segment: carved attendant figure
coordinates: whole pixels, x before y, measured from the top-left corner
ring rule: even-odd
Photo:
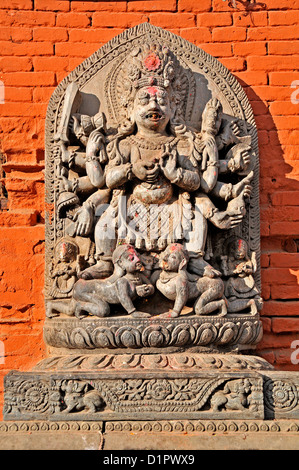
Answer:
[[[74,285],[74,299],[76,300],[75,315],[80,317],[82,310],[96,316],[103,317],[110,314],[110,304],[120,304],[130,315],[139,317],[151,315],[141,312],[137,312],[135,307],[133,301],[137,296],[146,297],[154,293],[154,288],[148,279],[141,272],[142,268],[142,264],[134,248],[129,245],[120,245],[115,250],[113,254],[114,273],[111,277],[105,280],[85,280],[81,279]]]
[[[199,279],[187,272],[188,254],[181,244],[170,244],[163,254],[160,263],[162,269],[162,273],[157,281],[157,288],[169,299],[175,301],[172,312],[160,315],[160,317],[175,317],[179,316],[183,308],[189,300],[195,300],[194,309],[196,315],[205,315],[220,310],[219,316],[223,316],[227,313],[226,304],[223,297],[224,289],[223,281],[219,277],[220,273],[208,266],[205,267],[203,277]]]

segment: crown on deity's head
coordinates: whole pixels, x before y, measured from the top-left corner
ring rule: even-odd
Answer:
[[[167,90],[171,97],[171,107],[176,108],[179,104],[180,112],[184,113],[190,103],[194,98],[195,93],[193,92],[195,88],[193,74],[187,66],[183,66],[173,52],[167,46],[152,42],[147,42],[136,46],[116,63],[109,76],[106,86],[108,102],[110,102],[110,109],[113,115],[114,120],[118,122],[128,118],[129,110],[133,103],[137,92],[140,88],[151,86],[158,86]]]
[[[137,47],[132,50],[130,55],[126,64],[127,79],[131,81],[134,88],[137,89],[150,85],[156,85],[164,88],[168,88],[175,78],[175,71],[179,66],[178,62],[173,54],[169,50],[167,47],[155,44],[144,44],[143,47]]]

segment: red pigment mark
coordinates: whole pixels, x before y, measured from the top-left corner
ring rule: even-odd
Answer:
[[[149,94],[153,96],[157,94],[158,90],[156,87],[152,86],[153,87],[148,87],[147,90]]]
[[[240,250],[241,249],[243,245],[243,242],[240,238],[238,241],[238,249]]]
[[[175,243],[170,246],[170,251],[172,252],[181,250],[180,249],[180,245],[179,245]]]
[[[153,71],[158,69],[161,63],[160,59],[159,58],[155,53],[150,53],[144,60],[144,66],[149,70]]]

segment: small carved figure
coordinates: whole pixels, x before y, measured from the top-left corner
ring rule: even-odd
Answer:
[[[98,411],[104,406],[104,402],[101,396],[97,390],[89,390],[89,384],[85,382],[79,382],[75,380],[64,380],[61,386],[61,390],[65,392],[64,398],[64,402],[67,408],[62,411],[65,413],[70,413],[74,411],[80,411],[84,410],[89,413],[94,413]]]
[[[137,311],[132,301],[137,297],[146,297],[154,293],[154,287],[150,282],[147,277],[142,274],[143,266],[133,246],[126,244],[117,246],[113,254],[114,274],[105,280],[87,280],[79,279],[75,285],[73,296],[76,301],[75,316],[80,317],[82,311],[101,317],[110,315],[110,304],[121,304],[125,310],[134,317],[147,316],[151,316],[149,314]]]
[[[61,239],[56,246],[55,251],[56,264],[51,273],[51,276],[53,280],[52,287],[49,294],[54,298],[66,298],[71,297],[73,287],[77,279],[77,276],[81,269],[81,260],[78,254],[78,247],[76,243],[70,240]]]
[[[159,291],[165,295],[168,299],[175,301],[173,309],[171,313],[163,314],[159,316],[178,317],[188,300],[195,300],[194,309],[196,315],[205,315],[220,309],[219,316],[223,316],[227,313],[225,301],[223,297],[224,289],[223,281],[220,278],[220,273],[207,263],[204,264],[203,277],[200,278],[186,271],[189,258],[188,253],[181,244],[175,243],[168,246],[161,257],[160,266],[163,269],[156,284]]]
[[[236,410],[241,411],[245,410],[248,405],[247,397],[251,390],[251,382],[247,379],[238,379],[227,382],[224,387],[223,391],[219,391],[215,393],[211,399],[211,405],[214,412],[222,411],[220,409],[231,410]]]
[[[245,240],[235,237],[228,245],[228,256],[222,256],[222,262],[221,267],[224,275],[228,278],[225,283],[225,294],[228,304],[228,311],[232,313],[241,311],[249,307],[250,307],[250,314],[255,315],[262,307],[262,300],[259,290],[256,285],[252,274],[256,271],[256,262],[255,253],[253,252],[250,259],[248,252],[248,246]]]

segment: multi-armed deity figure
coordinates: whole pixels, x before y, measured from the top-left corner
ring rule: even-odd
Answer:
[[[63,132],[56,133],[60,154],[56,168],[56,177],[59,183],[58,208],[66,219],[66,230],[70,239],[88,239],[94,248],[94,264],[90,263],[90,252],[74,286],[72,299],[66,303],[51,301],[50,316],[53,310],[80,316],[82,312],[102,317],[111,314],[110,304],[121,304],[129,314],[139,315],[133,303],[135,298],[155,295],[156,290],[167,295],[168,290],[164,288],[167,276],[180,279],[180,284],[194,286],[187,289],[175,289],[169,298],[179,307],[170,312],[168,316],[178,316],[187,302],[195,303],[194,311],[196,315],[214,314],[226,315],[228,304],[224,295],[223,272],[205,259],[206,248],[211,242],[213,231],[225,233],[239,225],[246,212],[246,199],[250,197],[254,165],[249,136],[240,137],[237,122],[224,116],[221,102],[216,98],[208,99],[196,128],[190,127],[184,117],[194,102],[193,72],[181,64],[175,54],[166,47],[155,43],[147,43],[132,49],[125,61],[114,66],[105,84],[106,99],[118,121],[117,128],[107,126],[104,112],[89,116],[73,111],[73,104],[79,93],[74,83],[67,89],[60,131],[67,122],[69,138],[63,138]],[[179,247],[180,254],[185,253],[183,265],[173,263],[173,275],[165,274],[163,260],[173,247]],[[146,256],[152,259],[152,271],[141,275],[139,260]]]

